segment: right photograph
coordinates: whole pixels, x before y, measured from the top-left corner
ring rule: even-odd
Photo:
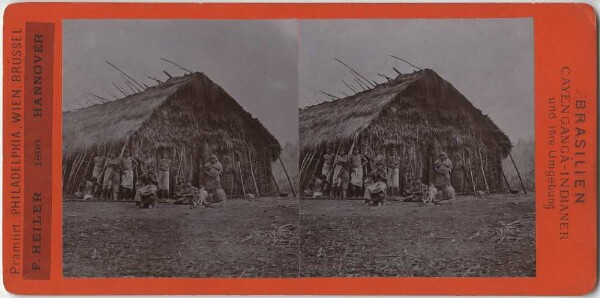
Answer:
[[[529,18],[508,19],[320,20],[300,21],[299,80],[299,127],[300,135],[299,177],[301,191],[300,214],[300,277],[362,277],[366,276],[437,277],[536,277],[534,145],[534,63],[533,20]]]

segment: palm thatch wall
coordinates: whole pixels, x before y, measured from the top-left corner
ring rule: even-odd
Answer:
[[[392,149],[396,149],[402,159],[401,174],[411,173],[428,184],[430,177],[430,170],[433,159],[440,151],[447,152],[454,165],[453,184],[459,193],[473,192],[473,189],[495,191],[504,189],[501,162],[507,155],[511,147],[510,140],[494,123],[448,82],[428,68],[411,74],[401,75],[389,82],[345,98],[308,107],[300,110],[300,131],[301,149],[300,162],[304,169],[300,185],[305,186],[312,173],[316,172],[322,165],[319,158],[326,147],[331,147],[336,151],[343,146],[347,152],[352,145],[357,146],[369,156],[378,148],[382,148],[388,157],[391,153]]]
[[[74,180],[85,175],[90,176],[93,167],[92,158],[98,148],[107,153],[111,148],[120,154],[125,147],[131,149],[133,155],[152,154],[157,161],[164,151],[172,159],[171,177],[179,176],[197,185],[204,182],[203,166],[211,154],[216,154],[224,167],[224,176],[230,177],[223,186],[229,195],[242,195],[242,179],[246,192],[257,193],[252,178],[253,174],[261,194],[272,192],[271,164],[278,158],[281,148],[277,140],[261,123],[245,110],[219,86],[202,73],[194,73],[185,76],[172,78],[165,82],[149,88],[142,92],[104,104],[99,104],[75,111],[63,113],[63,182],[64,190],[69,192],[74,190]]]

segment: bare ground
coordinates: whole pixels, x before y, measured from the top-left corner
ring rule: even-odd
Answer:
[[[298,202],[290,199],[263,198],[256,201],[230,200],[224,208],[207,208],[191,209],[187,206],[162,204],[156,209],[135,209],[132,202],[65,202],[63,206],[64,225],[63,230],[64,277],[295,277],[298,273]]]
[[[364,207],[361,201],[337,200],[303,200],[300,207],[301,221],[301,248],[300,275],[306,277],[361,276],[437,276],[441,277],[462,276],[535,276],[535,235],[534,196],[494,195],[482,198],[459,196],[456,204],[450,206],[420,205],[416,203],[390,202],[384,207]]]

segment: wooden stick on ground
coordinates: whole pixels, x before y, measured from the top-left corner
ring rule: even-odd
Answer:
[[[527,192],[523,182],[522,178],[514,160],[510,152],[508,154],[510,158],[512,163],[515,168],[516,171],[521,184],[523,190],[526,195],[527,193]]]

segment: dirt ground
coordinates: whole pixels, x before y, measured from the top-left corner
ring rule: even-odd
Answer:
[[[300,275],[305,277],[362,276],[447,276],[535,276],[535,216],[534,195],[524,196],[493,195],[482,198],[459,196],[456,204],[451,206],[419,205],[415,203],[393,201],[382,207],[365,207],[362,201],[338,200],[303,200],[300,205],[301,223],[301,252]]]
[[[293,277],[298,275],[298,201],[291,199],[262,198],[254,201],[228,200],[226,207],[189,209],[189,206],[160,204],[157,209],[135,209],[132,202],[86,202],[67,201],[63,204],[64,277]]]
[[[420,206],[416,203],[390,201],[384,207],[365,207],[362,201],[340,200],[303,200],[267,198],[252,201],[230,200],[224,208],[205,208],[191,209],[184,205],[159,204],[157,209],[135,209],[132,202],[104,202],[66,201],[63,205],[64,227],[64,277],[283,277],[382,276],[535,276],[535,235],[534,196],[493,195],[483,198],[461,196],[453,206]]]

